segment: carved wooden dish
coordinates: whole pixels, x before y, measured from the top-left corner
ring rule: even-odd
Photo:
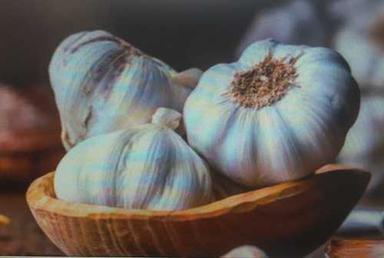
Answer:
[[[129,210],[108,207],[65,202],[55,198],[53,187],[53,172],[34,181],[27,192],[27,202],[37,222],[50,239],[67,255],[78,256],[176,256],[199,257],[217,257],[238,246],[247,244],[257,246],[266,251],[269,255],[286,257],[306,255],[327,240],[339,226],[364,192],[370,177],[369,173],[355,169],[340,166],[328,165],[310,178],[281,184],[236,195],[204,206],[182,211],[169,211]]]

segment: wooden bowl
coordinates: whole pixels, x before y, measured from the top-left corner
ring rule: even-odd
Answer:
[[[238,246],[245,245],[255,245],[266,251],[269,255],[286,257],[306,255],[326,241],[339,226],[362,195],[370,178],[369,173],[352,168],[330,165],[309,178],[277,185],[236,195],[201,207],[180,211],[165,211],[131,210],[101,206],[71,203],[56,199],[53,187],[53,172],[34,181],[27,192],[27,202],[37,222],[49,238],[65,253],[72,256],[176,256],[199,257],[217,257]]]

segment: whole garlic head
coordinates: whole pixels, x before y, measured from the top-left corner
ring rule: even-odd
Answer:
[[[158,59],[148,56],[126,42],[104,31],[86,31],[69,36],[59,45],[52,58],[49,68],[49,74],[60,116],[62,125],[62,141],[67,150],[88,137],[150,122],[152,116],[158,107],[168,107],[181,111],[185,100],[197,82],[201,72],[197,69],[188,70],[178,74],[170,67]]]
[[[70,150],[58,165],[54,180],[54,188],[58,198],[72,202],[102,205],[132,209],[173,210],[185,209],[205,204],[212,201],[211,179],[208,168],[204,162],[173,129],[177,127],[182,115],[174,110],[160,108],[154,115],[152,123],[92,137],[80,143]]]
[[[358,87],[351,75],[349,67],[343,58],[333,50],[325,48],[312,48],[304,46],[285,45],[272,40],[263,40],[250,45],[243,53],[238,62],[216,65],[207,70],[202,76],[197,87],[187,99],[184,109],[184,119],[189,143],[198,152],[216,169],[238,183],[252,187],[261,187],[300,178],[310,174],[323,165],[334,160],[342,146],[346,135],[356,118],[359,108],[360,95]]]

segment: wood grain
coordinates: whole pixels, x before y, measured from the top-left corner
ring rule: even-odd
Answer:
[[[319,173],[307,179],[289,182],[232,196],[204,206],[182,211],[168,211],[128,210],[110,207],[71,203],[56,199],[53,188],[53,172],[38,179],[32,184],[27,192],[27,202],[37,222],[50,239],[67,255],[106,256],[130,255],[135,256],[175,256],[198,257],[217,257],[238,246],[245,245],[255,245],[266,251],[267,254],[278,257],[304,256],[326,241],[339,226],[362,195],[369,180],[369,173],[351,168],[329,166]]]
[[[327,244],[326,254],[331,258],[342,258],[346,257],[351,258],[377,258],[384,257],[384,239],[333,239]]]

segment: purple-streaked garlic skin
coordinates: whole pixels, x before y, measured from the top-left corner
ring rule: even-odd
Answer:
[[[62,125],[62,141],[67,150],[88,137],[150,122],[152,116],[158,107],[167,107],[181,111],[185,100],[193,88],[191,81],[197,81],[200,74],[193,70],[191,74],[187,71],[182,75],[190,79],[178,80],[179,74],[163,62],[146,54],[122,40],[105,31],[86,31],[71,35],[60,44],[53,55],[49,68],[50,79],[59,111]],[[183,86],[180,81],[189,84]]]
[[[59,164],[55,173],[54,187],[57,197],[66,201],[132,209],[165,210],[182,210],[210,203],[213,199],[210,173],[207,165],[174,130],[178,127],[181,119],[181,114],[177,111],[165,108],[159,108],[155,113],[151,123],[91,137],[76,145],[67,153]]]

